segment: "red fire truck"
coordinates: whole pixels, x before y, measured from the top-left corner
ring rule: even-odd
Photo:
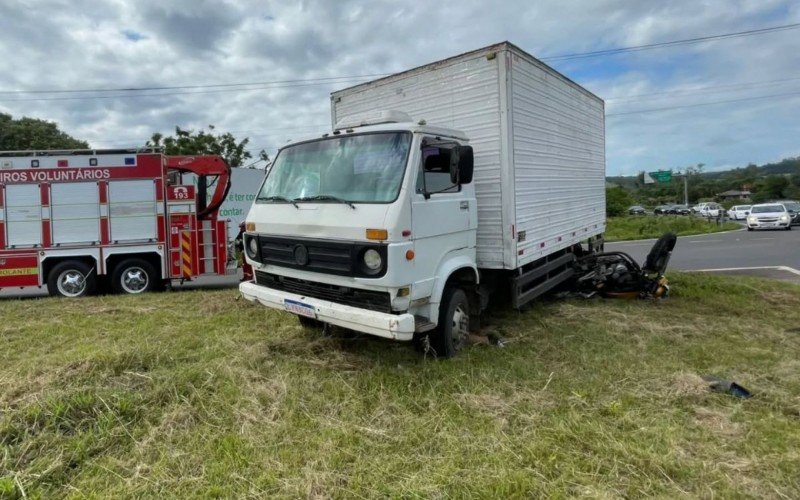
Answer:
[[[0,288],[46,286],[50,294],[71,297],[88,295],[105,286],[116,292],[134,294],[163,287],[173,280],[190,280],[199,276],[232,274],[236,272],[236,260],[229,258],[226,221],[218,219],[218,210],[230,187],[230,168],[220,156],[167,156],[155,150],[83,150],[79,151],[46,151],[0,152]],[[185,173],[197,176],[197,189],[192,181],[184,182]]]

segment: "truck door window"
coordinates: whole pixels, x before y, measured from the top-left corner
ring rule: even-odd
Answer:
[[[449,170],[451,147],[447,146],[424,146],[422,152],[420,170],[417,180],[416,192],[432,194],[459,192],[460,186],[451,182]]]

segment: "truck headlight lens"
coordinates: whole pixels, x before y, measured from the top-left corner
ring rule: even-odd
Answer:
[[[369,271],[376,272],[380,270],[382,266],[382,260],[381,256],[377,250],[373,249],[369,249],[364,253],[363,260],[366,267]]]
[[[248,256],[254,260],[257,258],[258,252],[258,243],[256,237],[248,237],[248,242],[246,247]]]

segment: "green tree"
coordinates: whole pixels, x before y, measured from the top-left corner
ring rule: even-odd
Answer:
[[[196,131],[183,129],[176,127],[174,136],[165,136],[159,133],[154,133],[151,138],[146,144],[147,147],[153,147],[164,148],[165,154],[172,155],[198,155],[205,154],[223,156],[231,167],[242,167],[247,160],[253,157],[245,148],[249,142],[248,138],[239,141],[230,133],[216,134],[214,125],[208,125],[208,131],[202,130]],[[266,151],[262,150],[259,154],[260,160],[269,161]]]
[[[632,197],[628,191],[620,186],[606,188],[606,208],[607,216],[620,216],[625,214],[627,210],[634,202]]]
[[[31,150],[62,149],[69,150],[90,148],[88,143],[74,138],[59,129],[56,123],[34,118],[24,117],[15,120],[11,115],[0,113],[0,150],[12,151]]]

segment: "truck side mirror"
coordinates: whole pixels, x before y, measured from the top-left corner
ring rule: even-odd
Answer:
[[[468,184],[472,182],[474,163],[473,150],[471,146],[457,146],[451,150],[450,163],[450,176],[452,184]]]

